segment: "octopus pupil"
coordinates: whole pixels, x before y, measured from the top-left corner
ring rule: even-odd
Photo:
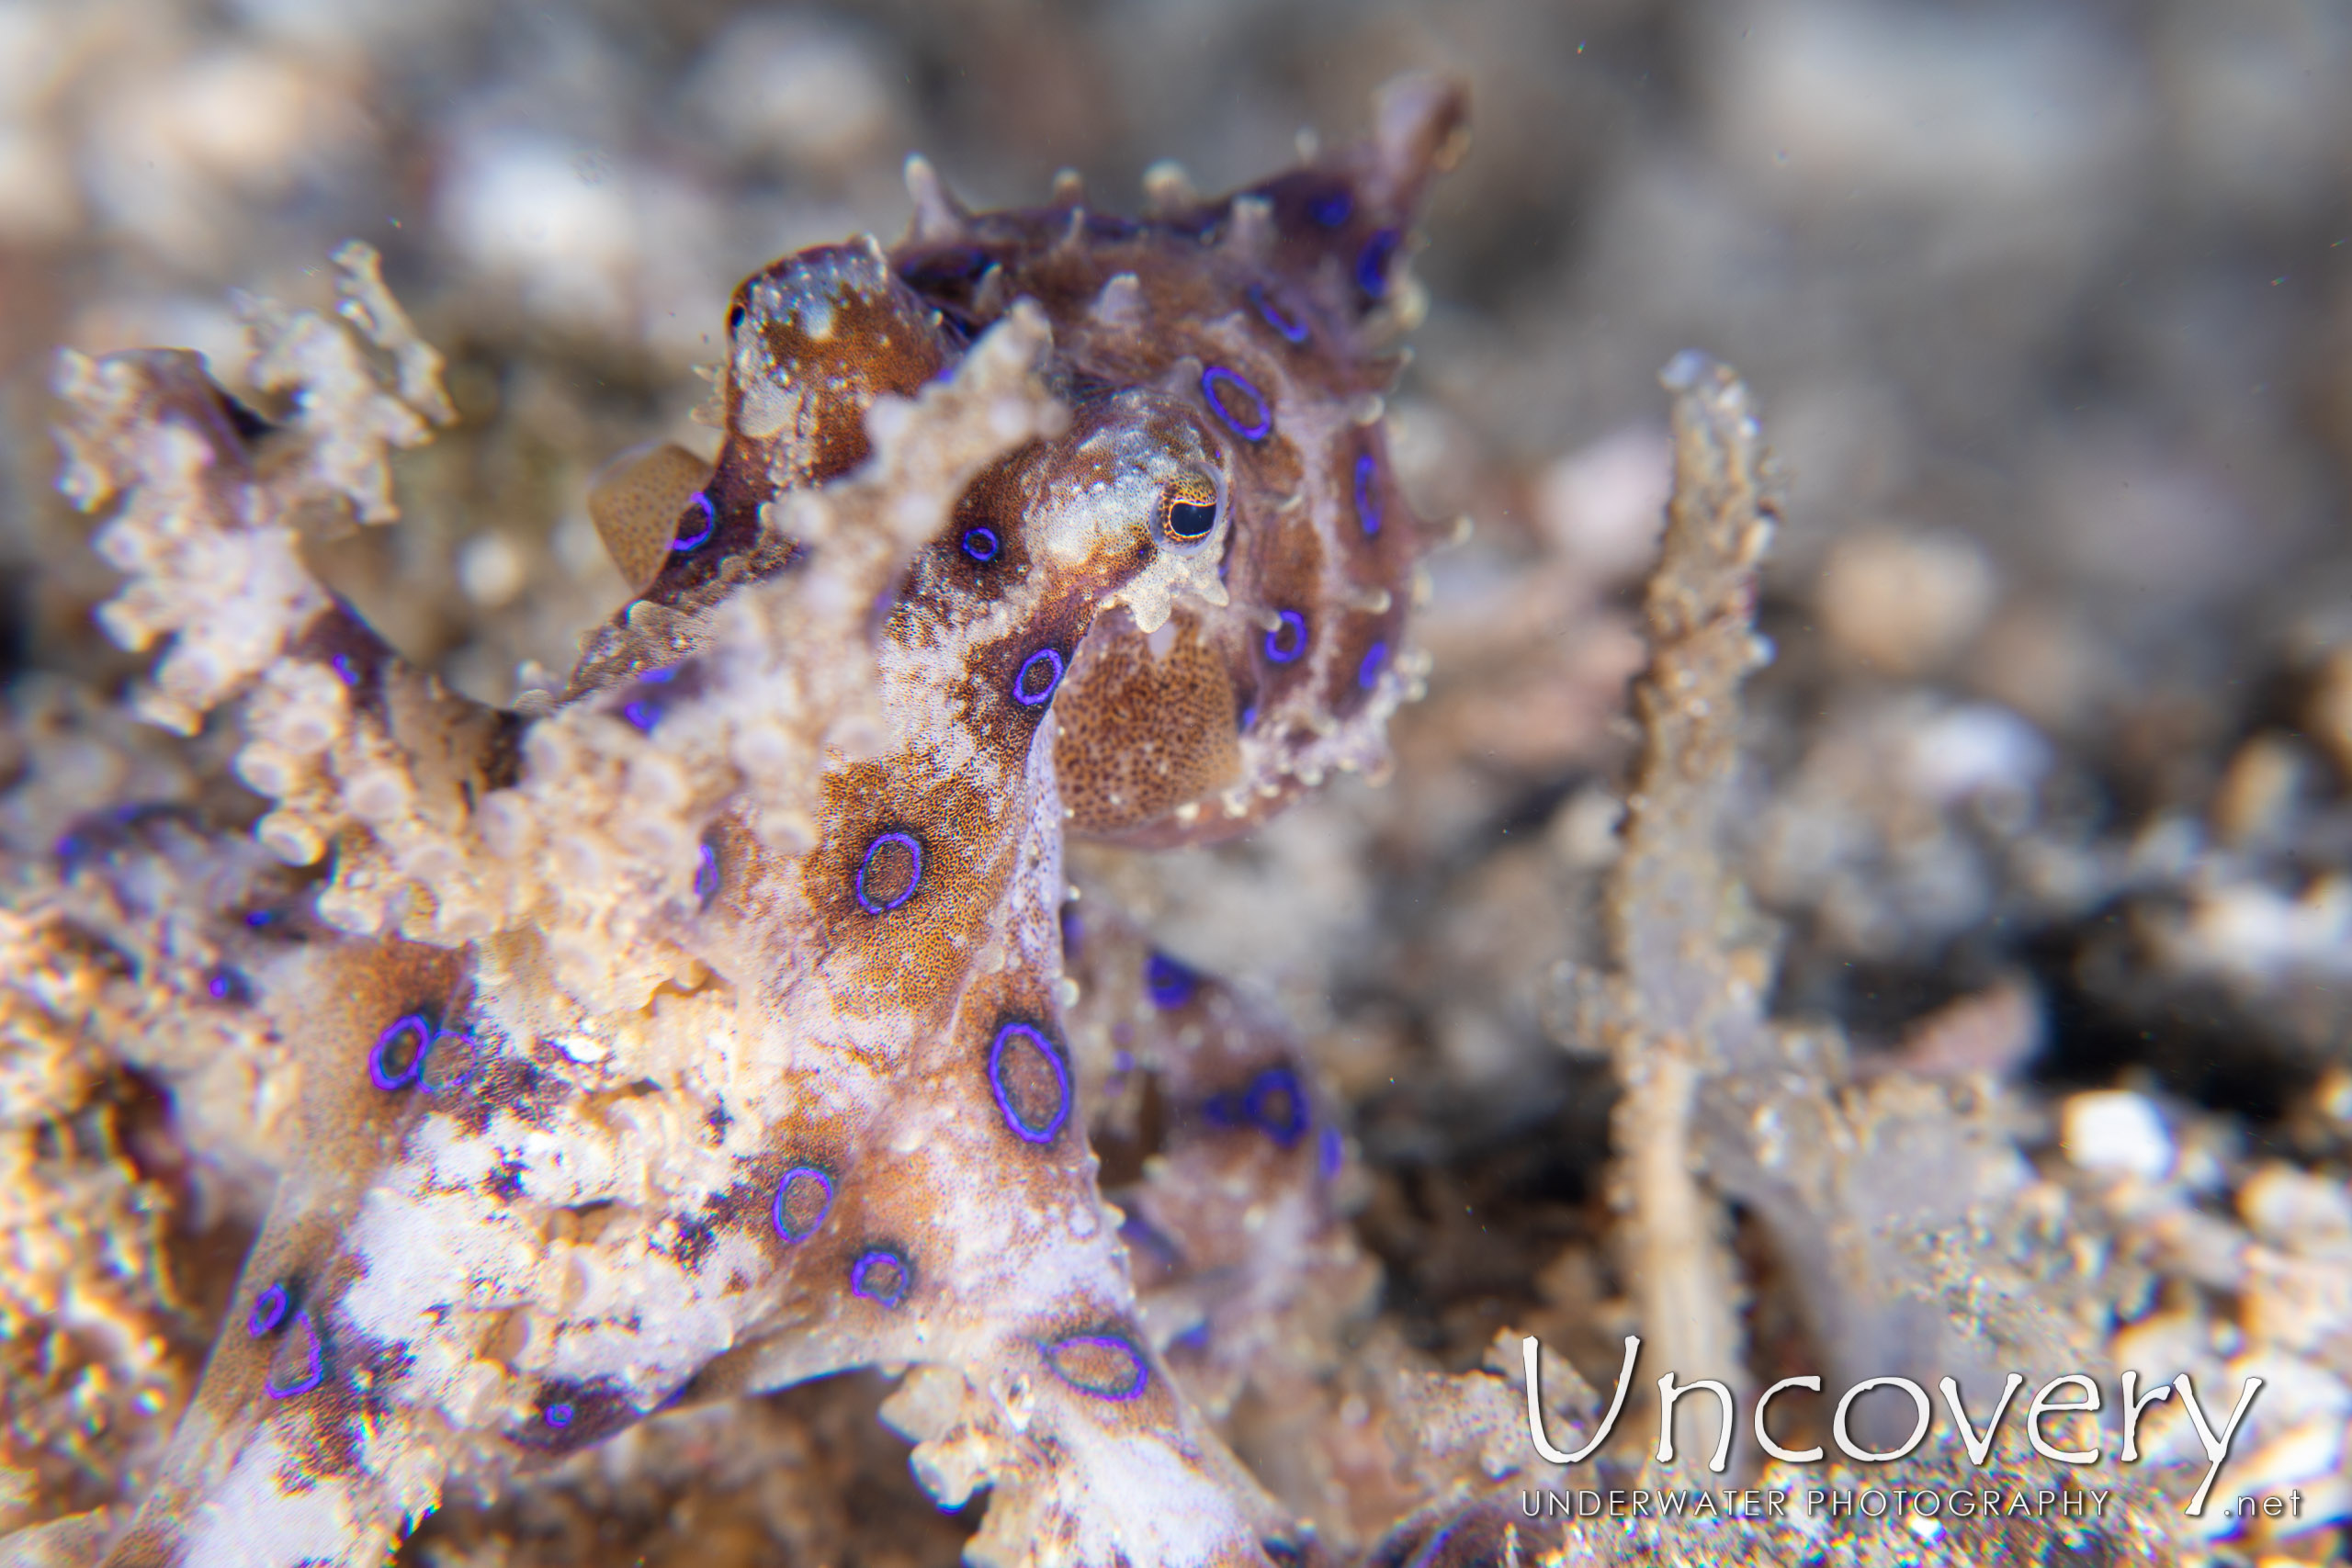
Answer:
[[[1186,541],[1193,541],[1204,537],[1214,529],[1217,512],[1214,504],[1178,501],[1168,508],[1167,522],[1169,532],[1176,538]]]

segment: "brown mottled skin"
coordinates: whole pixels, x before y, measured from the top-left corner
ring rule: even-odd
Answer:
[[[1221,1307],[1170,1309],[1193,1269],[1256,1270],[1280,1310],[1288,1275],[1247,1258],[1239,1213],[1139,1190],[1130,1229],[1160,1249],[1135,1264],[1099,1194],[1083,1099],[1105,1092],[1097,1053],[1072,1048],[1060,924],[1064,829],[1150,845],[1211,839],[1247,828],[1334,769],[1380,765],[1382,724],[1415,678],[1401,638],[1422,531],[1394,484],[1377,413],[1400,362],[1384,347],[1414,312],[1402,259],[1423,185],[1458,149],[1459,94],[1421,81],[1391,89],[1372,142],[1218,202],[1159,190],[1145,221],[1092,213],[1072,191],[1041,210],[967,215],[916,164],[914,232],[888,254],[871,242],[800,253],[746,279],[729,308],[725,446],[640,595],[590,647],[561,709],[642,729],[647,758],[739,692],[702,649],[732,595],[801,570],[814,549],[787,531],[793,493],[856,477],[880,445],[877,400],[923,393],[1037,310],[1052,333],[1040,374],[1069,416],[977,474],[870,621],[888,732],[867,754],[829,758],[809,845],[781,850],[742,800],[717,799],[659,901],[659,937],[683,956],[673,978],[605,1017],[563,1013],[537,932],[504,929],[453,947],[345,934],[268,953],[230,919],[209,940],[254,976],[259,1008],[303,1066],[304,1146],[249,1260],[196,1404],[108,1563],[263,1564],[380,1561],[457,1467],[575,1452],[658,1409],[877,1363],[916,1367],[890,1417],[923,1441],[916,1465],[944,1504],[994,1488],[979,1556],[1006,1562],[1241,1563],[1295,1558],[1304,1538],[1196,1415],[1169,1360],[1247,1356],[1247,1324],[1167,1349]],[[1219,1028],[1199,1060],[1153,1059],[1180,1119],[1167,1181],[1255,1183],[1284,1198],[1340,1275],[1354,1266],[1329,1226],[1330,1125],[1289,1046],[1205,980],[1182,1004]],[[535,763],[530,721],[469,707],[403,665],[340,606],[326,606],[282,658],[339,672],[365,733],[444,752],[418,805],[458,824]],[[386,1092],[365,1066],[389,1021],[413,1012],[435,1036],[421,1083]],[[689,1030],[707,1045],[659,1082],[602,1065],[646,1031]],[[604,1170],[603,1149],[666,1148],[653,1169]],[[276,1289],[296,1308],[257,1334],[247,1327]],[[675,1111],[684,1141],[629,1137]],[[237,432],[211,430],[218,462],[243,460]],[[1140,1006],[1129,974],[1101,1006]],[[1238,1367],[1203,1384],[1229,1399]]]

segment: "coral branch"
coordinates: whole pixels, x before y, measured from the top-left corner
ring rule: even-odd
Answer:
[[[1762,659],[1752,627],[1756,573],[1770,536],[1771,514],[1764,450],[1745,388],[1724,367],[1685,354],[1665,374],[1673,392],[1676,479],[1661,559],[1649,585],[1646,610],[1653,655],[1633,697],[1645,737],[1609,894],[1611,976],[1598,996],[1597,1033],[1606,1042],[1624,1092],[1614,1119],[1620,1198],[1627,1208],[1626,1251],[1644,1327],[1662,1362],[1683,1375],[1741,1381],[1739,1336],[1721,1202],[1699,1184],[1691,1122],[1702,1080],[1748,1055],[1760,1025],[1765,958],[1739,940],[1751,931],[1740,888],[1721,862],[1721,802],[1738,757],[1739,685]],[[1712,1452],[1719,1434],[1679,1451]]]

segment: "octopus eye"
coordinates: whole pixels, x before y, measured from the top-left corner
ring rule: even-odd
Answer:
[[[1215,529],[1218,514],[1217,500],[1214,484],[1204,476],[1189,475],[1172,481],[1162,493],[1159,504],[1159,522],[1162,534],[1169,542],[1182,545],[1197,544]]]

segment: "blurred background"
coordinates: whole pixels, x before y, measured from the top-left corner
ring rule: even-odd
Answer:
[[[731,285],[778,253],[907,221],[900,162],[920,148],[974,206],[1041,203],[1056,168],[1080,169],[1102,205],[1138,205],[1141,170],[1173,156],[1209,191],[1272,173],[1309,127],[1330,142],[1361,130],[1374,85],[1403,68],[1455,71],[1473,87],[1473,151],[1439,190],[1416,265],[1431,306],[1392,412],[1400,470],[1425,516],[1471,515],[1418,635],[1438,660],[1430,701],[1401,716],[1390,784],[1346,782],[1245,844],[1175,856],[1079,858],[1182,954],[1267,987],[1319,1041],[1376,1175],[1361,1229],[1389,1269],[1385,1310],[1417,1345],[1464,1365],[1499,1325],[1555,1313],[1605,1341],[1615,1295],[1601,1235],[1607,1085],[1561,999],[1586,961],[1628,737],[1619,713],[1667,463],[1658,367],[1699,346],[1747,375],[1785,466],[1789,500],[1763,616],[1781,659],[1758,682],[1741,850],[1758,899],[1787,929],[1779,1009],[1838,1021],[1868,1063],[1993,1075],[2018,1087],[2019,1146],[2058,1168],[2139,1172],[2261,1231],[2246,1183],[2288,1169],[2352,1233],[2352,10],[2326,0],[1935,3],[1133,0],[734,6],[706,0],[0,0],[0,558],[20,706],[66,677],[108,686],[132,668],[89,628],[109,580],[55,493],[45,378],[54,347],[196,346],[232,386],[243,376],[236,289],[318,305],[334,244],[365,238],[449,367],[460,423],[401,468],[402,521],[322,547],[319,568],[405,651],[493,702],[551,678],[624,595],[583,513],[587,476],[625,446],[662,435],[714,446],[689,420]],[[2352,1355],[2324,1322],[2304,1374],[2334,1443],[2310,1472],[2337,1472]],[[2178,1301],[2109,1302],[2117,1331]]]

